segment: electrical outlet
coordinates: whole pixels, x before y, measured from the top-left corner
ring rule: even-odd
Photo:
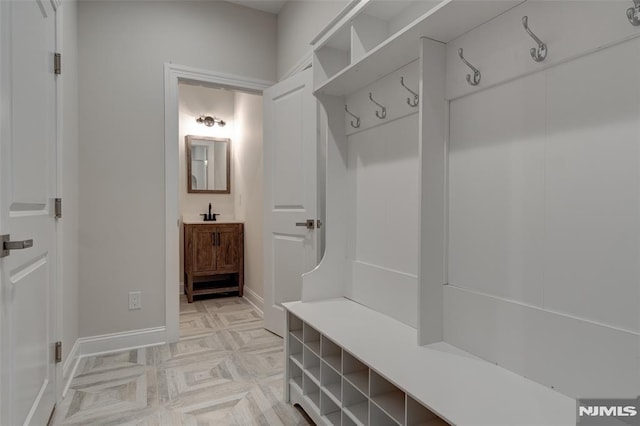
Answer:
[[[135,291],[133,292],[129,292],[129,310],[141,309],[141,291]]]

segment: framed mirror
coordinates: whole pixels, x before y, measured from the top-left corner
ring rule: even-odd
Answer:
[[[230,146],[231,140],[227,139],[190,135],[185,136],[186,142],[187,176],[188,193],[199,193],[230,194],[230,161],[231,151]]]

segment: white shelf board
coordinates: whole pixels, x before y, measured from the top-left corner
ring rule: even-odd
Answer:
[[[357,424],[363,425],[368,424],[367,420],[368,416],[368,400],[367,400],[360,403],[346,407],[344,407],[345,413]]]
[[[296,386],[300,389],[300,392],[302,392],[302,376],[297,377],[299,378],[295,378],[293,377],[289,379],[289,383]],[[297,382],[296,379],[300,379],[299,380],[300,383]]]
[[[318,356],[320,356],[320,342],[319,340],[317,341],[313,341],[305,342],[305,345],[313,352]]]
[[[310,302],[291,302],[283,304],[286,308],[372,368],[384,377],[409,394],[417,401],[450,423],[458,426],[484,424],[521,426],[524,418],[530,424],[575,425],[576,417],[575,400],[493,364],[489,363],[444,342],[418,347],[416,330],[398,321],[344,298]]]
[[[335,403],[340,407],[342,405],[341,402],[341,385],[338,381],[338,383],[335,383],[324,386],[323,388],[328,397]]]
[[[313,366],[315,367],[310,367],[304,370],[307,372],[309,377],[319,386],[320,386],[320,367],[318,366]]]
[[[303,392],[301,388],[295,384],[291,384],[290,389],[290,399],[292,404],[300,404],[300,405],[311,419],[317,424],[322,424],[320,412],[318,408],[315,403],[307,396],[303,395]]]
[[[405,399],[404,392],[400,391],[393,391],[370,397],[372,398],[370,399],[383,411],[399,423],[403,424],[405,415]]]
[[[302,354],[303,353],[298,353],[294,354],[291,354],[290,357],[293,362],[301,369],[303,369]]]
[[[331,367],[339,374],[340,374],[341,366],[341,356],[339,355],[336,355],[332,356],[327,356],[323,358],[327,364]]]
[[[307,395],[306,396],[312,403],[318,412],[319,412],[319,408],[320,392],[318,391],[319,392],[314,392],[310,393]]]
[[[349,381],[353,385],[361,392],[365,395],[368,395],[368,387],[369,375],[368,370],[360,370],[352,373],[344,374],[345,379]]]
[[[300,330],[291,330],[290,333],[293,336],[300,342],[302,343],[303,339],[303,332],[300,328]]]
[[[293,379],[290,379],[289,384],[295,389],[302,395],[303,393],[302,387],[296,383]]]
[[[378,46],[358,61],[350,65],[316,88],[315,93],[319,93],[338,96],[350,94],[418,58],[419,54],[420,39],[424,37],[446,43],[501,14],[523,2],[525,0],[444,0],[443,2]]]
[[[323,416],[323,420],[325,420],[328,424],[333,425],[340,425],[341,423],[341,413],[342,412],[338,411]]]

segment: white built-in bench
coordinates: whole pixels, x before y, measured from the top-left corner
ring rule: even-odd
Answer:
[[[316,423],[339,425],[400,425],[437,424],[506,426],[529,425],[575,425],[576,407],[575,400],[443,342],[418,347],[416,329],[345,298],[313,302],[294,302],[283,304],[288,311],[286,343],[287,363],[287,397],[292,404],[300,404]]]

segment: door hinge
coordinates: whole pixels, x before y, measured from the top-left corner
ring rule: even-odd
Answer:
[[[56,343],[55,341],[55,363],[59,363],[62,362],[62,343],[61,341],[57,341]]]
[[[61,219],[62,217],[62,199],[60,198],[55,198],[55,218],[57,219]]]
[[[55,53],[54,56],[54,72],[56,75],[60,75],[62,70],[62,64],[61,53]]]

